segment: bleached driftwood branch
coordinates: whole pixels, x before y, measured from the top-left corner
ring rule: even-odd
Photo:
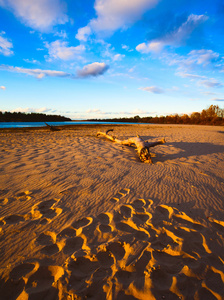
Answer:
[[[149,141],[144,141],[140,136],[134,137],[132,137],[126,140],[122,140],[118,139],[114,136],[107,134],[111,131],[113,131],[112,129],[105,132],[100,132],[102,131],[97,132],[97,136],[103,136],[112,141],[118,143],[122,145],[133,146],[135,146],[139,157],[142,162],[145,162],[152,163],[152,161],[150,153],[149,148],[154,147],[158,145],[163,144],[165,143],[165,139],[163,139],[157,142],[151,143],[147,142]]]

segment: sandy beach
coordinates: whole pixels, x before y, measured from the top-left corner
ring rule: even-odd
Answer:
[[[0,130],[0,299],[8,300],[45,299],[109,299],[202,299],[224,299],[224,127],[181,125],[123,125],[121,126],[73,126],[54,132],[44,129]],[[141,163],[134,148],[120,145],[96,136],[97,130],[105,131],[114,127],[113,134],[122,139],[140,135],[144,140],[155,141],[165,138],[167,143],[151,148],[153,164]]]

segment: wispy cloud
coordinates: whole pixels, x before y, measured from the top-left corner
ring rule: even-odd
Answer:
[[[128,46],[123,44],[122,46],[122,50],[123,49],[129,52],[135,51]]]
[[[33,69],[24,68],[20,67],[16,67],[4,65],[0,65],[0,69],[10,71],[10,72],[21,73],[33,76],[39,79],[40,79],[46,76],[51,77],[70,77],[71,75],[71,74],[60,71],[51,70]]]
[[[200,50],[193,50],[189,52],[186,56],[181,56],[176,54],[172,56],[167,54],[166,59],[167,63],[170,65],[177,65],[179,70],[183,73],[183,69],[185,73],[189,72],[195,69],[199,69],[199,68],[203,67],[203,69],[209,69],[213,68],[222,71],[222,70],[224,66],[223,59],[224,58],[220,56],[220,54],[209,49],[204,49]]]
[[[154,86],[149,86],[151,87],[144,87],[138,88],[141,90],[157,94],[161,94],[166,92],[162,89],[162,88]]]
[[[61,38],[66,39],[67,38],[67,34],[65,30],[61,30],[61,31],[55,33],[54,36],[57,36]]]
[[[198,82],[199,85],[204,86],[211,88],[215,88],[219,87],[218,88],[223,86],[224,85],[216,80],[217,79],[212,78],[211,79],[203,80]]]
[[[85,78],[85,77],[94,76],[94,77],[97,76],[104,74],[109,68],[109,66],[104,63],[95,62],[87,65],[82,68],[82,69],[77,71],[78,77]]]
[[[1,91],[2,90],[6,90],[6,87],[4,86],[0,86]]]
[[[85,47],[84,45],[80,45],[75,47],[71,46],[69,48],[68,43],[68,42],[57,40],[56,41],[49,43],[45,43],[45,45],[48,50],[49,54],[49,58],[52,59],[71,60],[76,58],[76,59],[80,58],[80,55],[85,51]]]
[[[224,102],[224,99],[218,98],[212,98],[211,101],[213,101]]]
[[[206,92],[200,92],[203,94],[207,96],[216,95],[216,93],[208,91],[204,91]]]
[[[88,114],[93,114],[91,113],[96,114],[104,114],[104,112],[99,109],[90,109],[85,112]]]
[[[12,72],[25,74],[28,75],[36,77],[37,79],[41,79],[45,77],[60,77],[64,78],[67,77],[73,79],[83,78],[92,77],[90,76],[96,77],[103,74],[108,70],[109,66],[104,63],[95,62],[93,63],[85,66],[81,69],[77,71],[77,74],[66,73],[66,72],[54,70],[33,69],[18,67],[4,65],[0,65],[0,69]]]
[[[37,60],[33,59],[23,59],[26,63],[35,64],[39,64],[39,62]]]
[[[90,109],[85,112],[87,114],[94,115],[111,116],[111,115],[115,116],[119,116],[120,117],[130,115],[128,116],[143,115],[148,115],[153,114],[156,112],[151,112],[139,109],[136,109],[132,111],[128,111],[112,112],[105,112],[99,109]]]
[[[178,72],[175,74],[183,78],[189,78],[194,80],[197,79],[195,80],[201,79],[205,79],[206,77],[207,76],[202,76],[194,74],[191,74],[182,72]]]
[[[158,39],[152,40],[151,42],[147,43],[143,43],[139,44],[136,48],[136,50],[142,53],[159,52],[166,46],[170,46],[177,47],[181,46],[185,40],[189,37],[196,27],[200,25],[201,23],[207,21],[208,17],[204,15],[197,15],[191,14],[183,24],[178,28],[168,33],[164,36]]]
[[[99,33],[109,34],[121,28],[125,28],[131,24],[139,19],[145,12],[153,7],[157,4],[159,0],[128,0],[130,1],[124,0],[96,0],[94,6],[96,12],[97,18],[90,20],[88,25],[84,27],[79,29],[76,38],[86,41],[88,37],[92,32]]]
[[[13,45],[11,41],[5,37],[2,36],[6,33],[4,32],[0,32],[0,54],[3,54],[5,56],[9,56],[13,54],[12,47],[13,49]]]
[[[14,15],[29,27],[45,32],[52,28],[52,26],[59,24],[63,24],[68,22],[68,17],[66,14],[66,4],[60,0],[40,0],[36,1],[24,0],[0,0],[0,6],[13,12]]]
[[[189,58],[189,60],[193,63],[195,63],[199,65],[203,65],[205,66],[213,62],[216,62],[219,58],[220,55],[217,53],[211,50],[202,49],[200,50],[193,50],[188,54]]]
[[[184,78],[188,78],[192,80],[192,81],[196,81],[199,86],[204,86],[208,88],[215,88],[222,87],[223,85],[222,83],[218,81],[214,78],[207,78],[209,77],[199,75],[186,73],[182,72],[177,72],[176,75],[181,77]],[[208,92],[204,92],[204,94],[206,93],[207,95],[212,93]]]

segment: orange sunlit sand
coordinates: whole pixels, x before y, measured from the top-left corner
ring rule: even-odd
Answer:
[[[224,127],[168,125],[123,125],[121,126],[75,126],[52,132],[46,129],[2,130],[0,134],[1,138],[0,163],[1,172],[0,187],[0,299],[7,299],[183,299],[223,299],[224,291],[224,180]],[[117,138],[126,139],[139,134],[144,140],[155,141],[165,138],[167,143],[150,148],[153,164],[141,163],[134,148],[118,144],[95,136],[98,130],[105,131],[112,128]]]

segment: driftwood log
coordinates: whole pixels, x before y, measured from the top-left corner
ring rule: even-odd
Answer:
[[[103,136],[108,139],[114,142],[118,143],[122,145],[131,146],[135,146],[139,157],[142,162],[145,162],[152,163],[152,159],[150,153],[149,148],[154,147],[158,145],[163,144],[165,143],[165,139],[159,140],[161,141],[151,143],[147,141],[144,141],[139,135],[136,137],[132,137],[128,139],[124,140],[117,139],[115,136],[108,134],[108,133],[113,131],[113,129],[111,129],[105,132],[100,132],[102,131],[97,132],[97,136]]]
[[[46,126],[52,131],[60,131],[60,129],[55,127],[56,126],[52,126],[48,124],[45,122]]]

